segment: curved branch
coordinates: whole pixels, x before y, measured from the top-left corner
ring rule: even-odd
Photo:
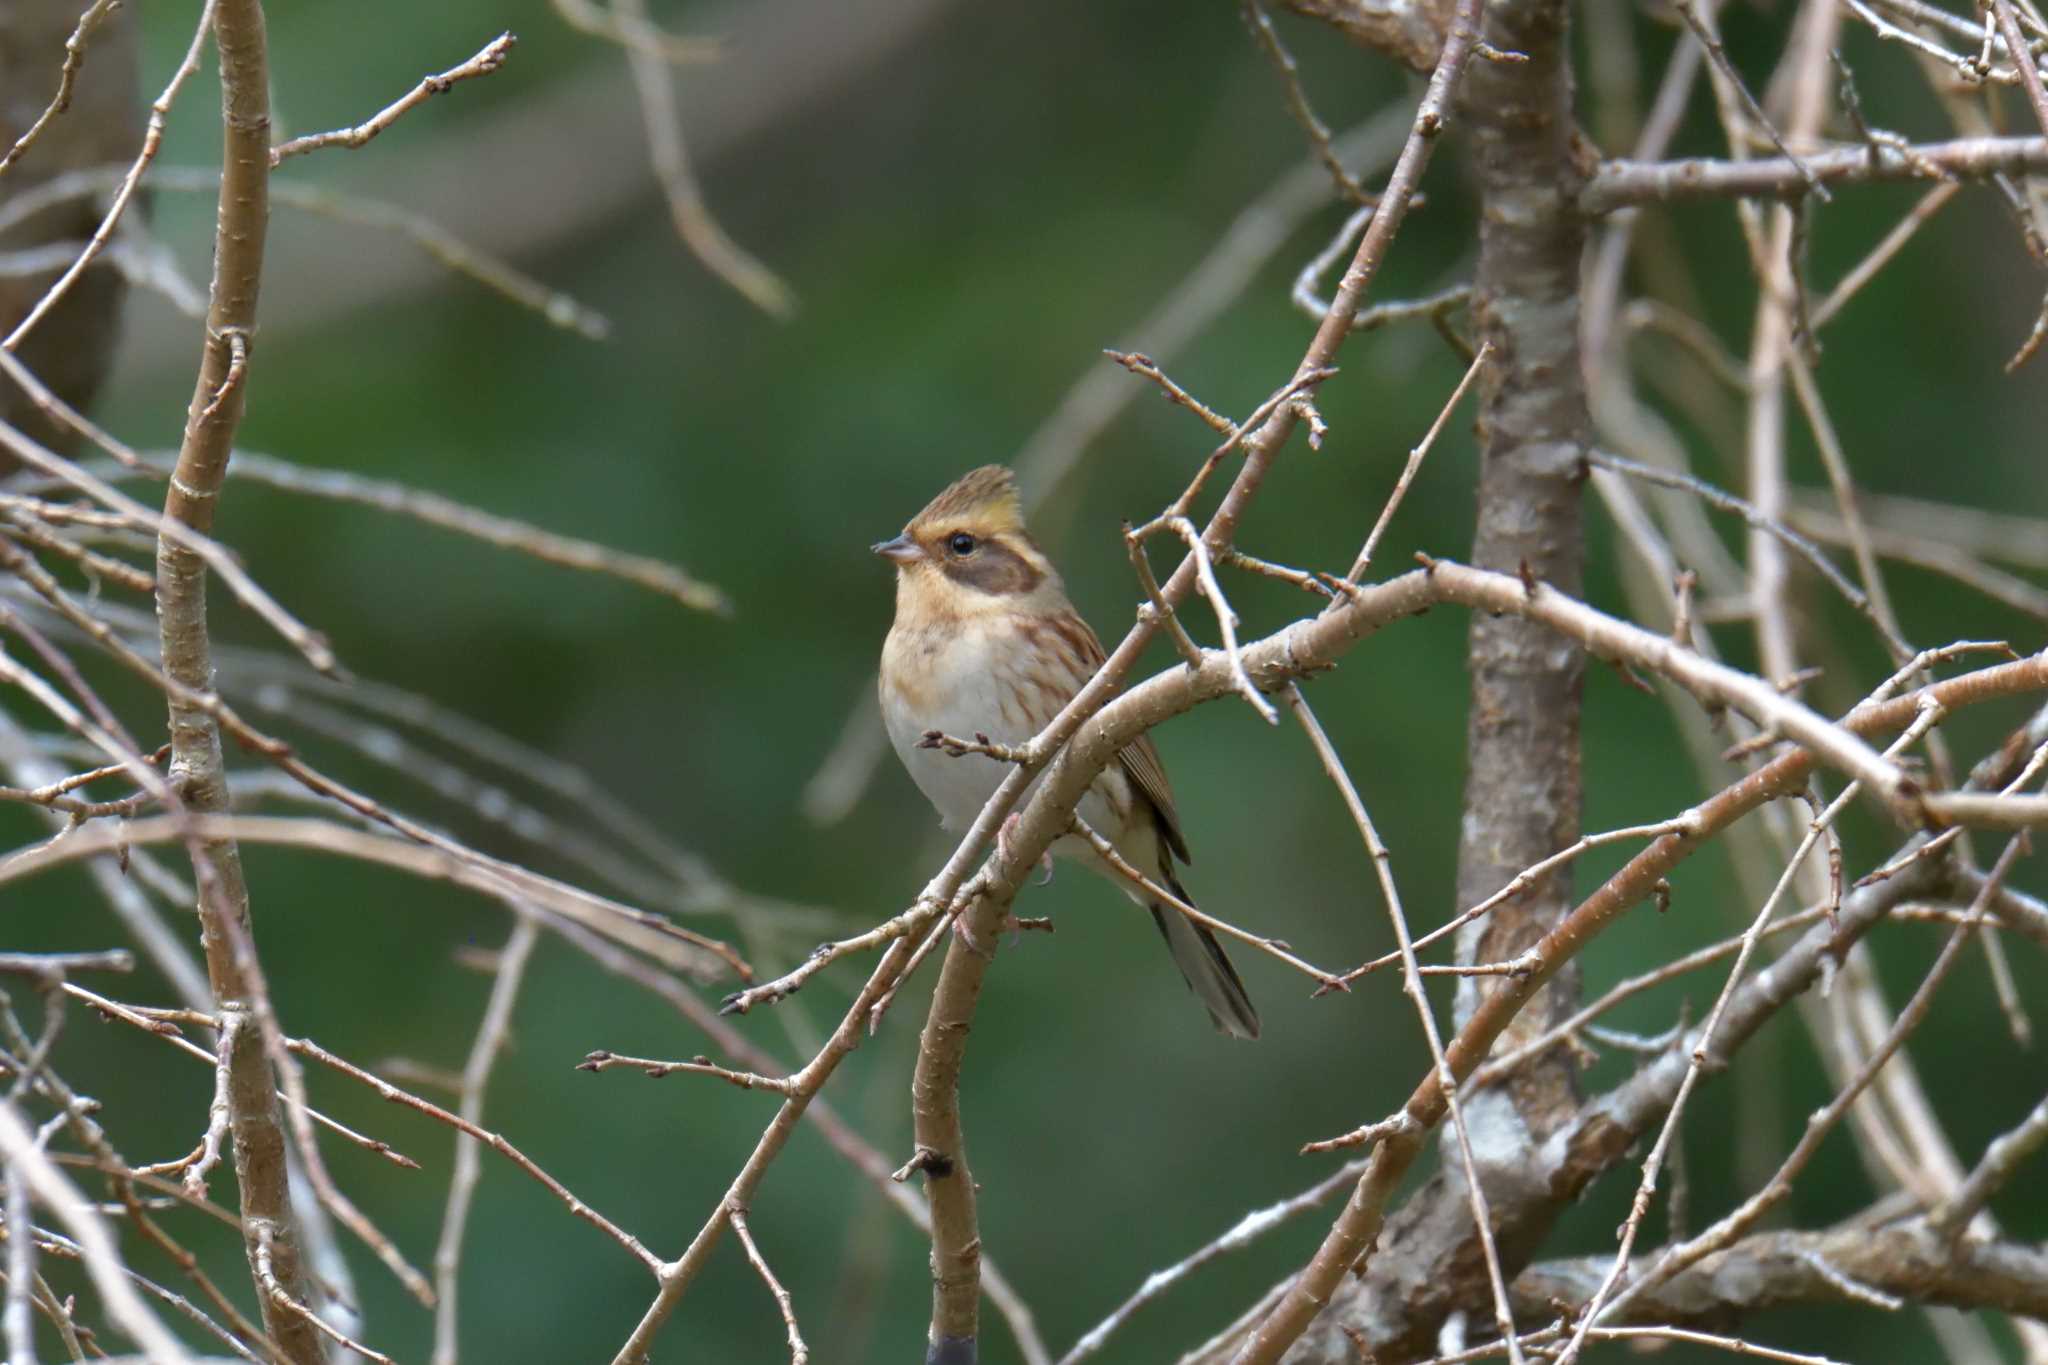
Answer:
[[[1712,835],[1769,800],[1801,789],[1817,762],[1816,752],[1800,748],[1780,757],[1695,808],[1694,833],[1661,837],[1580,905],[1529,953],[1532,970],[1487,998],[1446,1051],[1451,1072],[1462,1083],[1534,992],[1627,909],[1646,900],[1660,881]],[[1247,649],[1246,662],[1254,676],[1267,684],[1327,662],[1365,634],[1440,599],[1490,610],[1531,610],[1541,597],[1525,602],[1517,579],[1441,565],[1362,592],[1326,616],[1296,625]],[[1307,1304],[1307,1312],[1267,1319],[1286,1329],[1263,1333],[1243,1359],[1272,1360],[1305,1328],[1345,1274],[1372,1250],[1390,1200],[1447,1108],[1435,1074],[1425,1078],[1404,1108],[1416,1124],[1384,1141],[1322,1247],[1287,1296]],[[1021,817],[1011,844],[1013,858],[1030,859],[1056,834],[1058,812],[1078,799],[1088,780],[1140,731],[1229,688],[1227,666],[1218,655],[1198,669],[1177,668],[1134,689],[1084,727],[1053,767]],[[1995,666],[1889,702],[1858,707],[1836,730],[1867,734],[1904,726],[1928,698],[1948,708],[2002,693],[2048,687],[2048,652],[2017,663]],[[1785,988],[1782,973],[1767,977],[1774,990]],[[1551,622],[1564,630],[1574,623],[1561,615]]]

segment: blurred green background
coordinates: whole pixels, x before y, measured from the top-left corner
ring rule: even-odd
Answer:
[[[866,553],[964,467],[1012,457],[1105,347],[1156,345],[1136,325],[1182,282],[1243,206],[1304,159],[1304,142],[1232,5],[689,4],[657,10],[673,29],[729,38],[725,61],[679,72],[685,122],[715,214],[795,288],[801,311],[785,324],[754,311],[681,250],[650,176],[630,80],[613,48],[567,29],[541,0],[271,6],[275,98],[283,134],[349,124],[508,27],[521,41],[508,68],[421,108],[370,147],[291,162],[279,176],[417,209],[607,315],[612,337],[592,344],[439,269],[395,237],[278,207],[243,445],[295,461],[399,480],[559,531],[678,561],[732,594],[732,620],[691,614],[624,583],[549,567],[401,520],[230,481],[219,533],[359,674],[423,694],[577,766],[751,894],[829,911],[829,922],[751,917],[744,946],[764,972],[905,906],[950,848],[892,758],[842,822],[814,827],[799,801],[865,688],[892,608],[889,572]],[[1320,1001],[1272,963],[1237,954],[1267,1023],[1255,1047],[1212,1035],[1142,916],[1072,867],[1021,905],[1060,926],[1002,953],[981,1005],[963,1095],[987,1254],[1016,1282],[1057,1353],[1157,1269],[1331,1168],[1297,1147],[1390,1112],[1427,1064],[1420,1034],[1391,974]],[[2033,318],[2040,281],[1991,195],[1970,190],[1831,329],[1819,378],[1867,486],[2045,516],[2040,373],[1999,374]],[[773,1100],[705,1082],[574,1071],[591,1048],[676,1058],[711,1049],[671,1011],[544,938],[490,1093],[486,1121],[662,1255],[674,1255],[704,1220],[771,1113]],[[504,941],[505,912],[465,893],[309,855],[248,851],[260,942],[285,1025],[351,1058],[461,1067],[489,984],[457,956]],[[1339,967],[1391,946],[1367,859],[1301,735],[1225,700],[1158,734],[1198,860],[1187,881],[1204,904]],[[1371,639],[1308,693],[1364,788],[1418,927],[1446,917],[1458,830],[1465,616],[1442,610]],[[820,1362],[907,1361],[920,1352],[929,1299],[923,1239],[808,1131],[767,1178],[751,1217]],[[488,1153],[468,1246],[461,1338],[468,1361],[607,1360],[653,1292],[640,1266]],[[1295,443],[1243,533],[1245,549],[1317,568],[1343,567],[1463,364],[1425,324],[1354,339],[1320,401],[1333,432],[1320,454]],[[1213,442],[1204,427],[1144,392],[1053,493],[1040,526],[1082,609],[1113,640],[1136,605],[1117,524],[1162,506]],[[1691,1108],[1685,1150],[1696,1226],[1755,1188],[1826,1093],[1810,1042],[1788,1014]],[[2038,1100],[2048,1068],[2007,1036],[1974,951],[1911,1051],[1966,1163]],[[1202,338],[1162,359],[1213,407],[1241,416],[1287,377],[1311,329],[1285,298],[1294,273],[1345,216],[1334,203],[1310,217]],[[141,1036],[75,1017],[59,1058],[134,1161],[182,1153],[203,1129],[208,1079]],[[1662,819],[1703,794],[1665,705],[1597,667],[1588,678],[1587,829]],[[326,1153],[343,1185],[416,1262],[432,1256],[452,1135],[318,1072],[315,1102],[422,1161],[412,1176],[337,1142]],[[1317,1212],[1212,1267],[1134,1320],[1103,1359],[1160,1361],[1205,1338],[1308,1253],[1328,1219]],[[197,325],[141,296],[100,418],[138,447],[175,445],[198,351]],[[1584,959],[1589,991],[1732,931],[1753,913],[1718,855],[1683,868],[1670,913],[1620,925]],[[1726,344],[1745,348],[1753,295],[1728,207],[1646,214],[1643,235]],[[773,1361],[784,1354],[772,1303],[730,1243],[660,1338],[658,1360]],[[1470,272],[1473,209],[1453,135],[1378,282],[1378,299],[1436,291]],[[892,1162],[909,1154],[908,1078],[928,972],[827,1092]],[[1474,455],[1468,410],[1452,423],[1391,530],[1380,563],[1467,550]],[[1924,1319],[1869,1311],[1783,1314],[1751,1324],[1757,1338],[1854,1361],[1934,1358]],[[1282,21],[1324,118],[1343,129],[1418,85],[1309,24]],[[2040,648],[2041,626],[1903,569],[1891,578],[1916,643],[1988,636]],[[332,767],[492,850],[559,871],[561,861],[335,744],[266,716]],[[25,945],[103,948],[119,935],[79,872],[16,891],[8,937]],[[1587,13],[1619,54],[1588,127],[1627,129],[1673,39],[1670,28],[1608,3]],[[1831,284],[1915,198],[1913,191],[1845,191],[1815,219],[1812,276]],[[783,1056],[807,1055],[866,971],[855,962],[739,1027]],[[1890,670],[1850,617],[1805,582],[1829,673],[1811,696],[1839,708]],[[1899,54],[1847,36],[1875,121],[1928,137],[1946,133]],[[432,1320],[352,1245],[370,1340],[405,1361],[426,1358]],[[1776,1223],[1809,1226],[1862,1207],[1869,1189],[1846,1135],[1835,1137]],[[1740,408],[1719,393],[1680,423],[1701,473],[1738,485]],[[1564,1222],[1550,1253],[1607,1251],[1635,1181],[1618,1171]],[[211,62],[171,117],[166,162],[208,166],[218,155]],[[193,278],[206,278],[209,202],[160,191],[154,222]],[[145,92],[159,89],[189,39],[194,5],[145,5]],[[1909,924],[1873,936],[1892,998],[1909,994],[1939,937]],[[1758,74],[1782,41],[1787,10],[1741,5],[1726,20],[1736,58]],[[1614,1022],[1655,1031],[1712,999],[1713,971],[1635,1003]],[[1231,584],[1249,634],[1265,633],[1308,604],[1266,580]],[[1610,523],[1593,512],[1588,594],[1623,610]],[[1882,857],[1894,837],[1858,811],[1845,827],[1852,874]],[[1966,762],[2022,714],[2006,706],[1954,722]],[[2048,1206],[2019,1192],[1996,1206],[2015,1232],[2048,1236]],[[215,593],[222,639],[272,649],[260,627]],[[190,1218],[181,1225],[233,1283],[239,1249]],[[1699,382],[1678,351],[1643,342],[1650,378]],[[2021,991],[2048,1001],[2039,951],[2018,943]],[[1681,145],[1721,150],[1702,96]],[[1822,478],[1795,419],[1795,477]],[[984,1359],[1017,1358],[991,1313]],[[141,727],[154,704],[110,682]],[[1610,1084],[1630,1063],[1610,1054],[1587,1084]],[[168,999],[149,977],[119,987],[138,1000]],[[1579,867],[1589,887],[1620,851]]]

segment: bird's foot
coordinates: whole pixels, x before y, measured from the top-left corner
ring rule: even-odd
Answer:
[[[1020,812],[1013,812],[1007,816],[999,827],[996,837],[998,855],[1006,861],[1010,857],[1016,829],[1020,820]],[[1037,882],[1039,886],[1049,885],[1053,878],[1053,865],[1052,856],[1049,850],[1040,855],[1039,866],[1041,871]]]
[[[980,956],[993,957],[997,941],[1014,945],[1022,926],[1017,917],[1005,908],[994,927],[994,937],[985,944],[969,925],[969,911],[956,916],[952,925],[953,934],[967,949]]]

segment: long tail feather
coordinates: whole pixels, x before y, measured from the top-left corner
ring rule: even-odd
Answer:
[[[1150,907],[1174,960],[1190,989],[1204,1003],[1218,1031],[1237,1038],[1256,1039],[1259,1035],[1259,1018],[1239,975],[1216,937],[1204,926],[1197,924],[1169,905],[1154,904]],[[1194,904],[1169,870],[1164,869],[1166,886],[1185,902]]]

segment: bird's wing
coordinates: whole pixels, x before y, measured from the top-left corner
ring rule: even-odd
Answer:
[[[1120,766],[1140,797],[1154,812],[1158,828],[1167,847],[1183,862],[1191,862],[1191,856],[1178,823],[1171,788],[1158,753],[1149,735],[1142,735],[1119,754]],[[1082,617],[1071,609],[1063,615],[1067,640],[1084,663],[1075,683],[1076,688],[1102,666],[1107,656],[1098,636]]]
[[[1115,756],[1124,768],[1124,774],[1151,808],[1159,824],[1159,836],[1182,862],[1195,862],[1188,850],[1188,840],[1180,832],[1180,819],[1174,810],[1174,787],[1165,780],[1165,768],[1149,735],[1140,735]],[[1070,618],[1079,629],[1074,643],[1086,662],[1082,677],[1099,669],[1106,658],[1100,635],[1074,611]]]
[[[1155,746],[1148,733],[1121,751],[1119,758],[1124,771],[1143,799],[1150,803],[1157,815],[1159,829],[1167,844],[1182,862],[1191,862],[1191,856],[1179,826],[1169,783]]]

